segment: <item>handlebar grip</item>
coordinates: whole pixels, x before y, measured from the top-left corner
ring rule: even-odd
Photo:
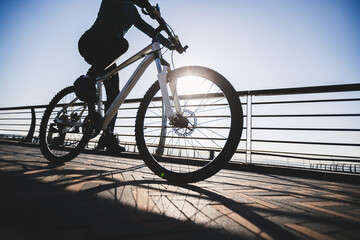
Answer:
[[[181,54],[185,52],[186,52],[186,51],[188,48],[187,44],[186,46],[182,48]]]
[[[185,52],[187,52],[185,51],[189,48],[188,47],[187,45],[183,47],[180,45],[182,44],[178,45],[175,49],[179,54],[181,54]]]

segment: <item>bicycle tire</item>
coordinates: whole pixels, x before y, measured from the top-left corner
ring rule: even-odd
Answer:
[[[43,115],[40,126],[39,135],[40,148],[43,155],[46,159],[53,163],[60,164],[67,162],[77,157],[85,147],[89,140],[87,136],[83,135],[81,131],[80,126],[74,127],[57,123],[55,120],[61,118],[70,124],[84,119],[84,115],[87,113],[86,108],[86,104],[76,98],[74,87],[70,85],[70,87],[65,88],[55,95],[53,99],[50,102]],[[78,112],[82,113],[79,117]]]
[[[135,131],[137,147],[142,158],[148,167],[157,175],[172,182],[187,183],[204,180],[220,171],[231,158],[235,152],[240,141],[243,128],[243,113],[240,100],[233,86],[220,74],[208,68],[195,66],[178,68],[168,73],[167,83],[177,80],[177,86],[182,107],[190,125],[185,128],[168,126],[164,117],[161,96],[159,82],[157,81],[152,85],[144,96],[137,113]],[[210,126],[211,121],[215,121],[217,125],[221,123],[227,126]],[[211,149],[206,149],[205,143],[213,145]],[[206,159],[207,150],[209,154],[209,160]],[[215,115],[204,115],[205,112]],[[200,93],[203,88],[205,93]],[[195,86],[201,83],[200,87]],[[190,163],[186,167],[185,163]],[[205,89],[209,85],[209,89]]]

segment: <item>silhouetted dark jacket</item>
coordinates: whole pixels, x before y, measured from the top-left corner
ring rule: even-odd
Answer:
[[[155,30],[154,28],[143,20],[134,4],[140,7],[144,7],[145,6],[142,0],[103,0],[96,20],[92,27],[89,30],[108,37],[111,38],[123,38],[126,33],[133,25],[151,38],[154,38]],[[161,35],[159,35],[160,43],[166,46],[169,42]]]

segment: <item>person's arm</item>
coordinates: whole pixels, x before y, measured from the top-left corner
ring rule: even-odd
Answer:
[[[155,38],[156,31],[153,27],[143,20],[139,14],[137,12],[136,22],[135,20],[134,26],[140,30],[151,38]],[[169,40],[165,38],[162,34],[159,34],[158,37],[159,42],[164,46],[168,48],[171,44]]]
[[[147,1],[149,0],[133,0],[133,3],[139,7],[142,8],[146,8],[152,5]]]

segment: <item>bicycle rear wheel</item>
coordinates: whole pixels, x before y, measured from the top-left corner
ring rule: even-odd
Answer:
[[[157,175],[170,181],[184,183],[194,182],[203,180],[215,174],[230,160],[237,148],[241,137],[243,126],[243,114],[240,100],[231,84],[222,76],[213,70],[202,67],[183,67],[168,73],[168,85],[175,81],[183,113],[179,116],[185,121],[185,125],[171,123],[164,115],[161,92],[158,81],[154,83],[145,95],[139,107],[136,122],[136,140],[139,151],[147,166]]]
[[[81,151],[85,147],[89,140],[89,138],[82,133],[82,126],[86,116],[88,115],[88,109],[87,105],[76,97],[73,86],[70,86],[59,92],[50,102],[43,115],[40,127],[40,149],[45,158],[50,161],[56,163],[63,163],[71,160],[78,156]]]

